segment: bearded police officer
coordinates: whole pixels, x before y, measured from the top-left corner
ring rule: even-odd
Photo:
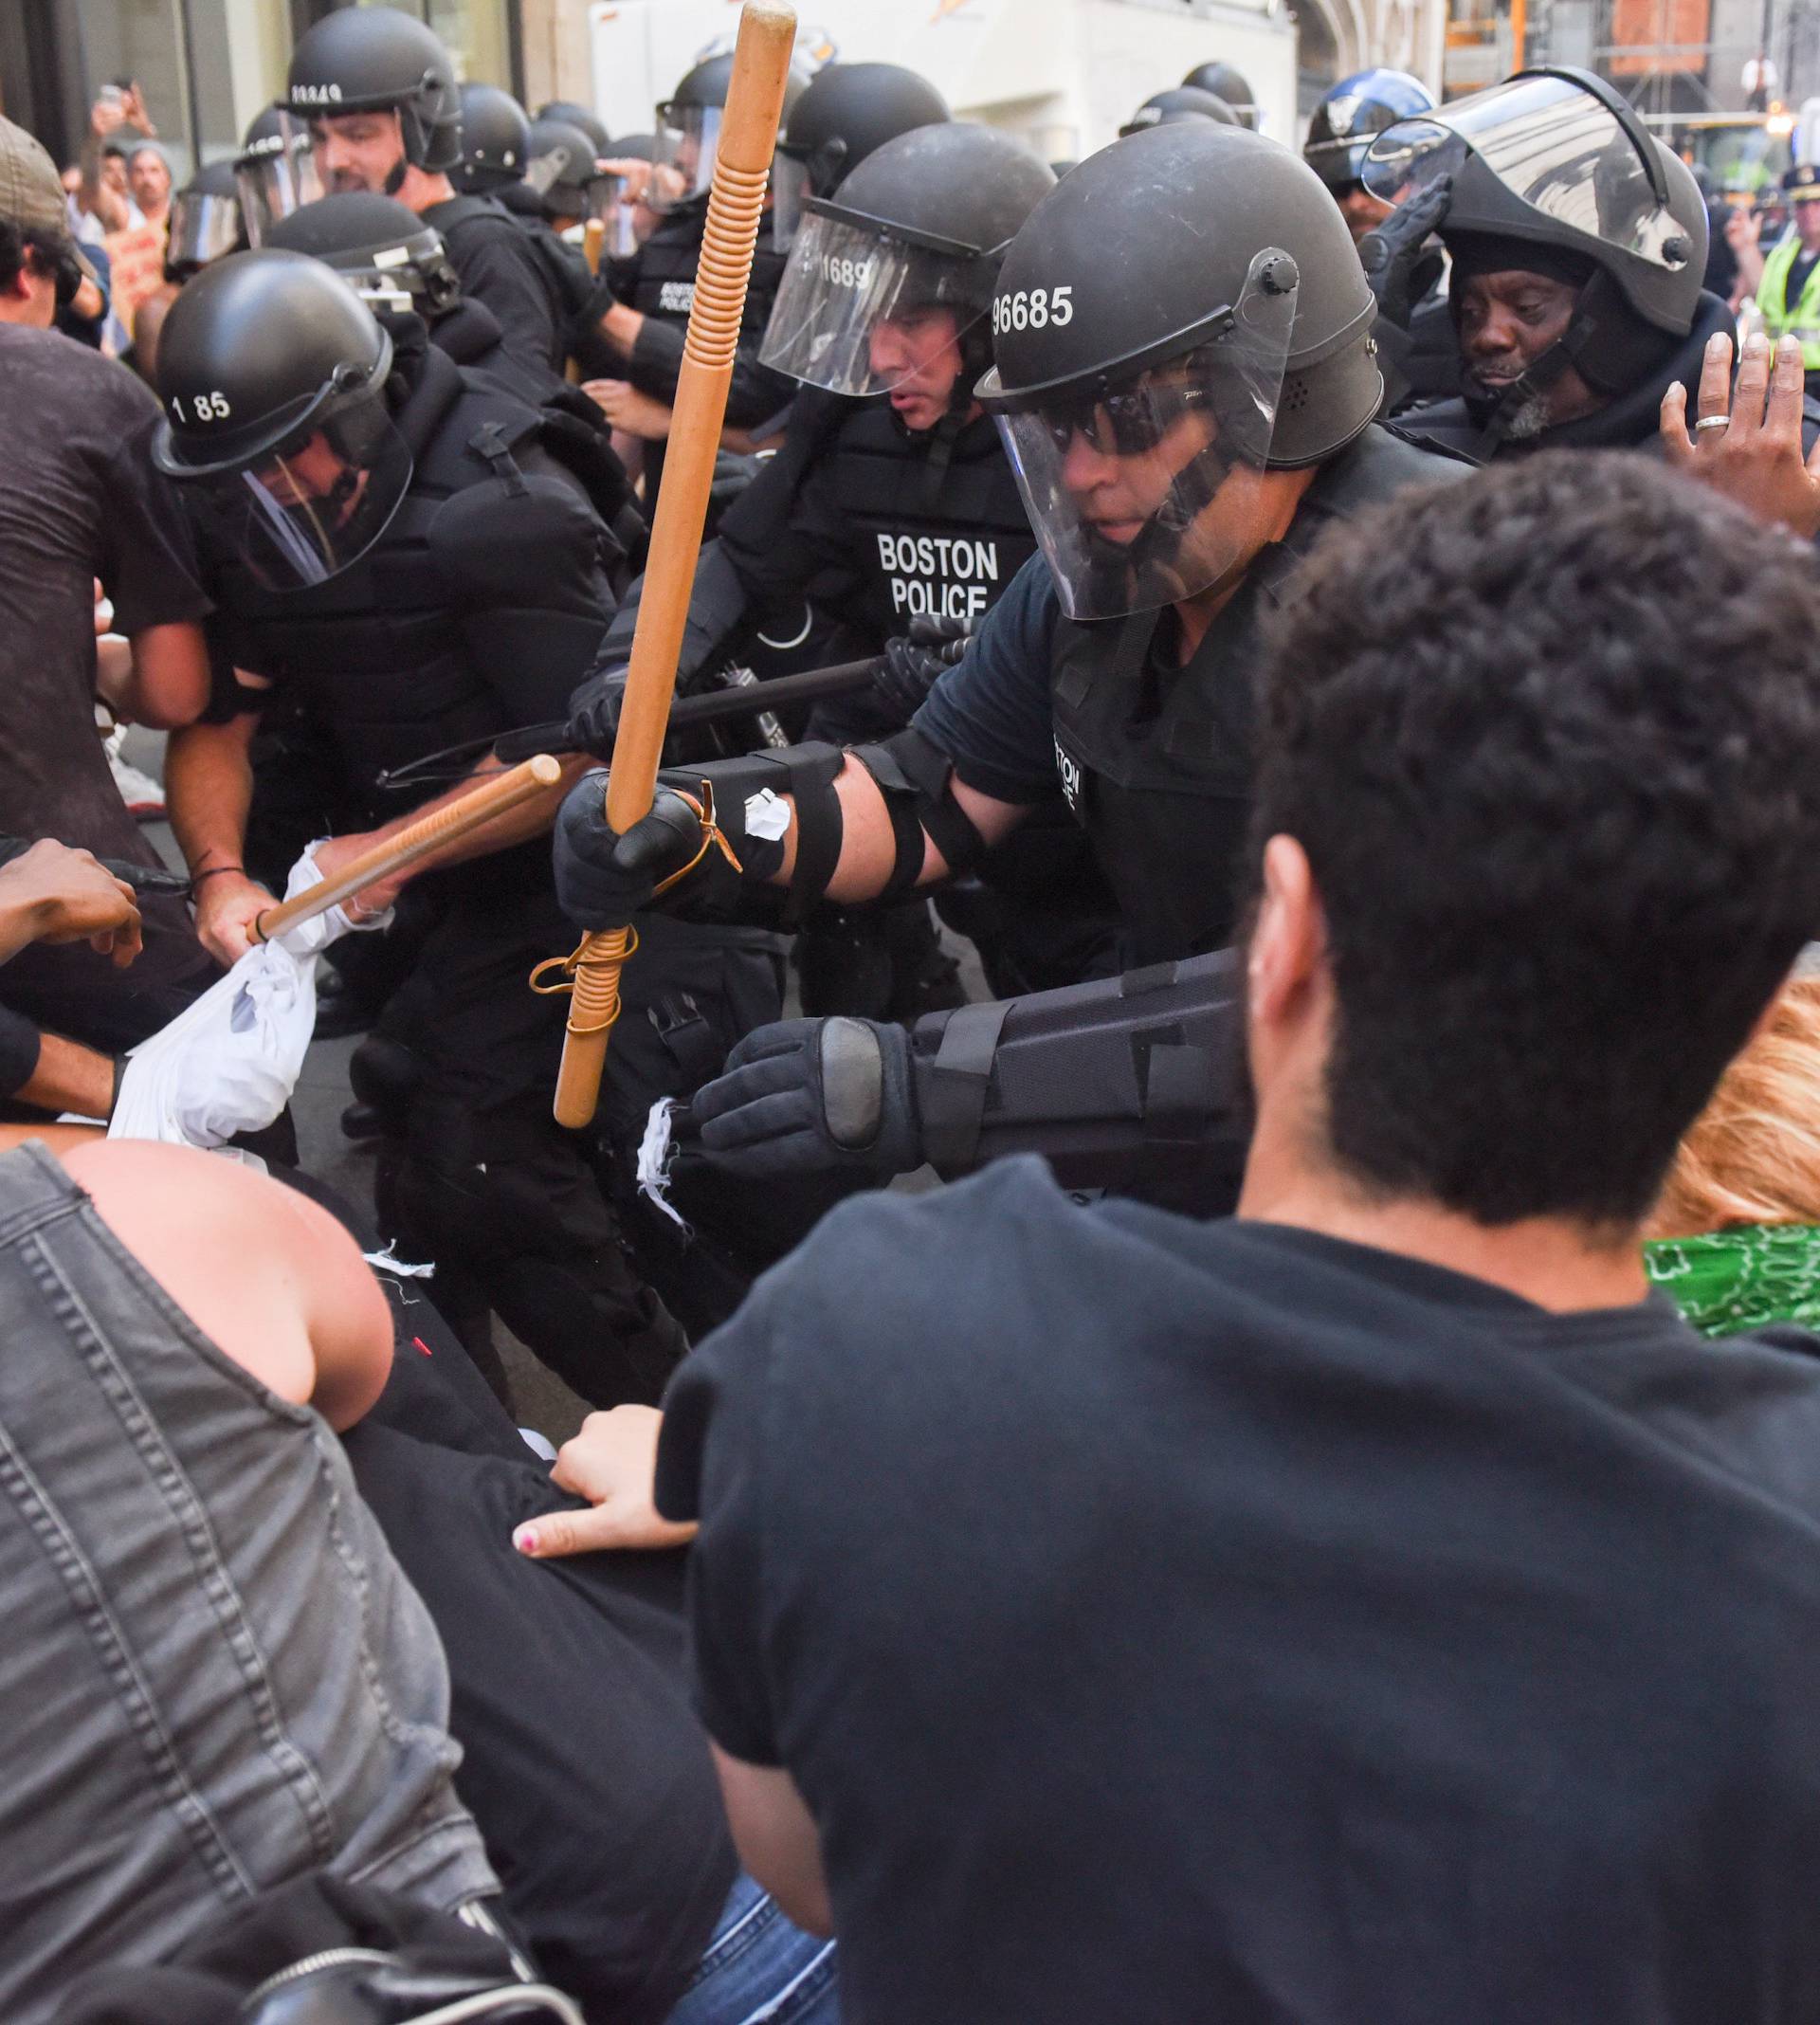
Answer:
[[[397,197],[440,232],[467,295],[486,303],[513,351],[561,373],[569,351],[569,320],[585,288],[537,246],[492,197],[458,194],[449,177],[462,162],[461,104],[452,60],[440,39],[421,21],[390,7],[338,9],[299,38],[279,108],[288,147],[306,135],[316,175],[326,192],[366,190]]]
[[[312,258],[269,247],[218,262],[181,296],[166,326],[156,464],[180,484],[209,555],[220,657],[246,676],[169,755],[170,814],[196,882],[197,932],[224,961],[243,952],[270,896],[240,870],[250,780],[246,757],[258,710],[269,697],[297,702],[332,743],[340,772],[334,835],[320,856],[330,871],[402,819],[375,785],[381,770],[547,717],[562,702],[611,608],[611,539],[589,498],[590,461],[503,389],[461,371],[405,317],[384,331],[343,281]],[[581,1148],[549,1122],[549,1099],[563,1023],[556,1004],[526,990],[527,972],[564,940],[538,828],[544,810],[440,858],[402,894],[418,955],[370,1046],[402,1125],[380,1193],[388,1232],[438,1264],[437,1301],[483,1358],[488,1303],[541,1356],[594,1398],[654,1397],[682,1341],[669,1315],[631,1273]],[[613,1074],[630,1075],[644,1034],[631,1017]],[[392,903],[409,875],[356,901],[362,911]]]
[[[1231,940],[1236,865],[1248,815],[1252,742],[1250,681],[1264,615],[1299,596],[1308,548],[1334,520],[1379,515],[1409,486],[1458,478],[1465,469],[1373,426],[1382,391],[1371,337],[1375,308],[1339,214],[1315,174],[1287,152],[1243,131],[1190,120],[1132,137],[1087,159],[1037,206],[1004,260],[992,310],[997,366],[979,386],[981,402],[999,416],[1044,556],[1028,564],[903,735],[847,753],[808,746],[691,770],[713,783],[715,811],[748,875],[846,901],[901,891],[972,865],[1058,791],[1084,829],[1118,897],[1129,961],[1167,964]],[[631,847],[607,830],[597,782],[573,792],[557,827],[558,892],[573,917],[596,921],[631,909],[649,889]],[[673,888],[681,903],[710,908],[737,899],[716,878]],[[659,817],[675,823],[692,851],[687,804],[666,794]],[[990,1073],[990,1045],[971,1064]]]

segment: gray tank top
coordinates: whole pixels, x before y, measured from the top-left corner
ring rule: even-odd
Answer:
[[[432,1624],[357,1494],[337,1439],[315,1413],[281,1400],[208,1340],[118,1243],[56,1160],[35,1141],[0,1157],[0,2017],[14,2025],[48,2019],[63,1990],[87,1967],[159,1960],[269,1887],[318,1868],[449,1909],[497,1888],[475,1824],[454,1795],[446,1666]]]

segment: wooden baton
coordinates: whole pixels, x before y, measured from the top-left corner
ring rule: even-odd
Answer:
[[[483,781],[467,794],[406,827],[390,839],[362,853],[337,875],[257,916],[253,928],[253,940],[268,940],[324,912],[343,899],[465,835],[525,802],[549,792],[561,781],[562,768],[556,757],[539,754]]]
[[[783,0],[746,0],[740,19],[646,568],[606,797],[607,821],[621,835],[646,815],[651,807],[744,307],[744,301],[793,46],[795,16]],[[618,1011],[618,973],[632,945],[629,928],[589,934],[567,964],[574,982],[554,1115],[566,1127],[585,1126],[593,1117],[610,1029]]]

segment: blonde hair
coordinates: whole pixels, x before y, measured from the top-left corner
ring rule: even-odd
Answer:
[[[1741,1224],[1820,1224],[1820,976],[1796,976],[1782,989],[1764,1024],[1727,1069],[1704,1110],[1685,1134],[1649,1225],[1651,1236],[1689,1236]]]

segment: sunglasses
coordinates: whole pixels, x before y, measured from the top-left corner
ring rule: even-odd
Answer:
[[[1141,386],[1110,392],[1101,396],[1047,406],[1039,410],[1041,420],[1058,453],[1065,454],[1077,434],[1101,454],[1134,456],[1154,451],[1170,429],[1188,412],[1211,406],[1211,392],[1205,387],[1186,383],[1169,387]]]

